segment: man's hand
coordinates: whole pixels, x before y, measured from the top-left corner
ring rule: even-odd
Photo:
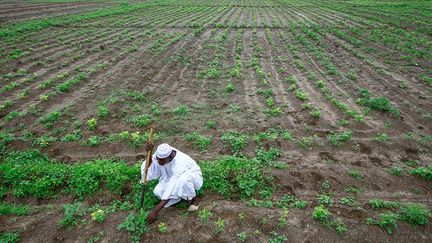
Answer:
[[[148,224],[149,224],[153,223],[156,219],[158,212],[159,211],[153,211],[148,215],[147,220]]]
[[[154,148],[154,147],[153,143],[148,143],[148,145],[147,143],[145,147],[147,152],[148,151],[155,149]]]

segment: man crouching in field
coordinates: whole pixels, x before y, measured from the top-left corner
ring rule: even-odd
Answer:
[[[147,180],[153,180],[159,178],[159,182],[154,189],[154,193],[161,201],[148,216],[148,222],[153,222],[156,218],[160,210],[164,207],[168,207],[179,202],[183,199],[188,201],[190,205],[188,211],[196,211],[199,207],[199,203],[195,192],[200,189],[203,183],[202,173],[200,168],[194,160],[189,156],[165,143],[158,146],[156,151],[152,156],[148,170],[147,176]],[[147,161],[143,161],[141,168],[141,183],[145,182],[144,181],[145,165]],[[146,147],[147,151],[152,150],[154,145],[149,143]]]

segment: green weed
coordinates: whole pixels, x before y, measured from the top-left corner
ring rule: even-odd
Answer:
[[[243,242],[245,242],[247,239],[247,233],[245,232],[240,232],[242,233],[238,233],[237,236],[238,236],[240,241]]]
[[[193,133],[189,133],[184,136],[185,140],[189,142],[193,142],[195,146],[197,146],[201,152],[206,151],[207,149],[212,143],[213,142],[211,137],[208,137],[204,135],[200,134],[196,132],[191,132]]]
[[[189,108],[187,106],[183,105],[182,105],[178,107],[174,109],[173,108],[173,113],[177,115],[185,115],[189,113]]]
[[[388,208],[386,209],[393,208],[397,208],[401,205],[397,202],[393,202],[387,201],[380,199],[371,199],[370,201],[369,199],[369,204],[375,209]]]
[[[20,241],[21,240],[20,236],[18,232],[3,232],[0,236],[0,242],[9,243],[16,243]]]
[[[5,215],[12,214],[18,216],[23,216],[28,214],[29,208],[27,205],[18,204],[14,204],[5,202],[0,202],[0,215]]]
[[[219,218],[215,223],[216,227],[216,234],[219,234],[223,232],[225,227],[225,223],[223,219]]]
[[[330,141],[332,145],[337,146],[342,145],[340,144],[346,143],[351,140],[352,131],[344,131],[342,132],[333,132],[326,137],[330,140]]]
[[[424,167],[423,166],[415,169],[410,170],[409,173],[409,174],[413,175],[417,175],[426,180],[432,181],[432,166]]]
[[[87,119],[87,123],[86,121],[89,130],[92,131],[96,128],[97,124],[97,120],[96,118],[92,118],[88,120]]]
[[[221,140],[225,145],[225,146],[229,145],[231,149],[231,151],[235,154],[239,153],[241,149],[242,149],[246,146],[248,141],[248,137],[247,134],[232,130],[225,133],[221,136]]]
[[[198,212],[199,219],[200,217],[200,222],[204,224],[206,224],[209,220],[209,218],[214,214],[209,210],[204,208],[202,209]]]
[[[61,227],[65,227],[69,229],[78,224],[79,222],[79,217],[83,215],[83,211],[79,209],[81,209],[81,202],[75,202],[77,203],[63,205],[64,215],[60,220],[59,223]]]
[[[400,211],[401,220],[405,221],[412,225],[419,226],[423,226],[427,224],[428,219],[432,217],[431,211],[424,205],[419,203],[407,203],[401,207],[401,213]]]
[[[135,213],[136,212],[131,212],[127,217],[124,222],[118,225],[117,229],[121,230],[125,230],[128,232],[131,242],[132,242],[136,243],[141,242],[141,236],[145,233],[149,231],[149,226],[148,228],[147,220],[148,212],[142,209],[139,212]]]
[[[373,98],[372,97],[368,89],[361,89],[359,90],[359,94],[360,98],[357,101],[358,104],[365,106],[368,108],[372,110],[377,110],[387,112],[391,114],[393,114],[397,116],[400,116],[400,111],[392,106],[390,102],[387,98],[383,97]]]
[[[167,231],[167,227],[165,223],[162,222],[158,224],[158,231],[161,233],[166,233]]]
[[[379,219],[368,218],[367,221],[368,224],[375,224],[384,229],[390,234],[394,233],[393,232],[397,227],[397,222],[400,216],[397,214],[392,212],[388,212],[386,213],[382,213],[379,215]]]

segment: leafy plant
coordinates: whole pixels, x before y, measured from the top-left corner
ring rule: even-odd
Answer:
[[[211,137],[208,137],[204,135],[200,134],[196,132],[192,132],[185,135],[185,140],[191,142],[192,142],[198,147],[200,151],[206,151],[207,149],[212,143],[213,142]]]
[[[397,222],[400,216],[397,214],[392,212],[388,212],[386,213],[382,213],[379,215],[379,219],[368,218],[367,221],[368,224],[375,224],[384,229],[390,234],[392,234],[395,228],[396,230],[397,226]]]
[[[230,145],[231,149],[231,151],[235,154],[239,153],[241,149],[243,149],[247,144],[248,138],[247,134],[242,133],[237,131],[231,130],[233,131],[229,131],[223,134],[221,137],[222,142],[226,145]]]
[[[327,221],[329,218],[331,214],[328,210],[324,205],[320,205],[316,207],[315,207],[312,213],[313,218],[319,221]]]
[[[11,214],[19,216],[23,216],[28,214],[29,207],[26,205],[19,204],[15,204],[4,202],[0,202],[0,215],[6,215]]]
[[[105,211],[101,209],[97,209],[97,210],[91,213],[92,220],[93,220],[97,222],[101,223],[105,220],[106,214],[106,212]]]
[[[214,129],[216,126],[216,121],[214,120],[211,120],[207,121],[207,127],[211,129]]]
[[[99,145],[100,144],[100,140],[99,136],[94,135],[96,136],[92,136],[87,140],[87,144],[92,147],[95,147]]]
[[[209,210],[204,208],[200,210],[198,214],[199,217],[202,224],[203,222],[203,224],[207,223],[210,217],[211,215],[212,217],[212,212]]]
[[[79,218],[83,213],[81,209],[81,202],[75,202],[77,203],[63,205],[64,214],[63,218],[61,218],[59,222],[60,226],[65,227],[69,229],[79,223]]]
[[[318,195],[317,199],[319,204],[324,205],[332,206],[333,204],[333,199],[328,195],[324,194],[322,195]]]
[[[352,207],[356,204],[356,200],[355,198],[350,196],[345,196],[347,197],[342,197],[339,201],[340,204],[343,205],[347,206]]]
[[[405,221],[411,224],[412,225],[417,225],[422,226],[426,225],[428,219],[432,217],[431,211],[424,205],[419,203],[408,203],[404,205],[401,208],[400,216],[401,220]]]
[[[388,139],[388,135],[384,132],[383,133],[377,134],[374,138],[375,141],[383,143],[383,142],[387,142],[389,138]]]
[[[381,199],[371,199],[370,201],[369,199],[369,203],[374,209],[389,208],[398,208],[400,206],[398,202],[395,202],[385,201]]]
[[[132,118],[132,122],[138,127],[144,127],[149,125],[151,121],[150,118],[150,116],[146,114],[144,114],[142,115],[136,116]]]
[[[348,173],[350,176],[358,180],[362,179],[363,177],[361,173],[359,171],[355,169],[351,169]]]
[[[106,118],[109,114],[109,110],[107,106],[105,104],[101,104],[97,106],[98,110],[98,116],[102,118]]]
[[[223,233],[223,231],[225,227],[225,223],[223,219],[219,218],[215,223],[216,227],[216,234],[220,234],[222,231]]]
[[[268,242],[271,243],[282,243],[288,240],[288,238],[284,235],[280,235],[274,231],[273,231],[269,234],[271,235]]]
[[[391,114],[393,114],[397,116],[400,116],[400,111],[392,106],[390,102],[387,98],[383,97],[373,98],[372,97],[369,90],[365,89],[361,89],[359,90],[359,94],[360,98],[357,101],[358,104],[365,106],[372,110],[377,110],[387,112]]]
[[[255,159],[250,159],[240,158],[233,156],[229,156],[215,161],[204,161],[199,164],[204,174],[206,174],[207,182],[203,185],[203,189],[213,191],[227,197],[234,195],[232,194],[238,195],[242,198],[249,198],[254,195],[254,193],[260,189],[271,185],[271,178],[267,176],[265,170],[267,167]]]
[[[52,128],[54,122],[59,120],[60,116],[61,116],[61,112],[58,110],[56,110],[44,116],[40,119],[40,122],[47,128]]]
[[[399,166],[395,166],[397,167],[393,167],[389,169],[389,173],[394,176],[402,176],[403,174],[403,168]]]
[[[20,241],[20,237],[18,232],[5,232],[0,235],[0,242],[9,243],[16,243]]]
[[[333,132],[326,137],[330,140],[330,141],[332,145],[337,146],[342,145],[340,144],[345,143],[347,142],[351,139],[351,135],[352,135],[351,131],[344,131],[342,132]]]
[[[188,114],[189,110],[190,109],[186,106],[184,105],[182,105],[178,107],[173,110],[173,114],[174,113],[178,115],[184,115]]]
[[[97,120],[96,118],[92,118],[88,120],[87,121],[87,125],[89,130],[92,131],[96,128],[97,124]]]
[[[166,233],[167,231],[167,227],[165,223],[162,222],[158,224],[158,229],[160,233]]]
[[[288,213],[289,213],[288,209],[285,208],[280,216],[278,220],[278,227],[280,227],[280,228],[286,225],[286,222],[288,217]]]
[[[242,233],[238,233],[237,235],[239,238],[239,240],[243,242],[247,240],[247,233],[245,232],[240,232]]]
[[[423,179],[431,181],[432,179],[432,166],[424,167],[423,166],[415,169],[410,170],[409,173],[412,175],[417,175],[423,178]]]
[[[117,229],[122,230],[122,229],[128,231],[129,236],[131,240],[131,242],[137,243],[141,241],[141,235],[149,231],[149,226],[148,228],[147,220],[148,212],[142,209],[139,212],[135,213],[136,212],[131,212],[127,217],[124,222],[118,225]]]

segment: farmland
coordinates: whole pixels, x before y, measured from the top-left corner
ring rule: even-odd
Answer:
[[[71,1],[67,0],[27,1],[11,0],[0,3],[0,233],[2,242],[128,242],[132,241],[159,242],[174,241],[213,242],[345,242],[349,241],[410,242],[431,242],[432,132],[432,1],[237,0]],[[144,210],[138,210],[140,195],[139,174],[151,123],[155,128],[155,144],[166,142],[188,154],[197,161],[203,171],[204,185],[200,193],[202,199],[200,212],[187,213],[182,205],[163,210],[154,224],[144,224],[147,212],[158,200],[148,190]]]

